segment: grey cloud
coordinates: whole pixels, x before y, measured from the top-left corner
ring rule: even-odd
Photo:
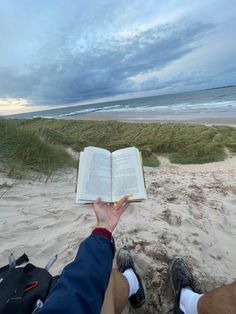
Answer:
[[[190,20],[186,18],[172,24],[153,27],[139,33],[128,39],[120,38],[115,35],[107,36],[101,36],[96,40],[95,36],[91,36],[87,46],[81,47],[81,36],[78,27],[74,27],[71,34],[67,28],[48,40],[32,59],[34,62],[14,68],[0,68],[0,97],[21,97],[29,99],[36,103],[54,104],[71,102],[137,91],[158,88],[158,81],[154,81],[135,87],[129,79],[138,74],[154,70],[160,70],[170,63],[188,54],[200,45],[199,40],[207,33],[213,29],[213,25],[203,22]],[[80,44],[76,44],[77,40]]]
[[[140,83],[140,90],[153,91],[158,89],[164,92],[173,93],[173,92],[197,90],[209,88],[212,88],[212,82],[214,82],[214,87],[219,87],[229,85],[235,85],[236,79],[236,65],[231,64],[221,68],[217,68],[211,71],[207,69],[203,70],[184,72],[179,72],[174,74],[166,80],[156,79],[150,79]]]

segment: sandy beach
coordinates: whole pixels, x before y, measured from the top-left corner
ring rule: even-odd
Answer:
[[[192,116],[174,115],[176,116],[159,116],[154,114],[150,115],[146,115],[142,113],[141,114],[135,113],[130,114],[128,113],[109,113],[98,112],[94,113],[83,114],[70,116],[61,117],[62,119],[71,120],[87,120],[102,121],[113,120],[125,122],[142,123],[153,123],[157,122],[164,123],[181,123],[202,124],[211,126],[214,125],[225,125],[229,126],[236,127],[236,119],[234,116],[230,117],[209,117],[207,118],[203,116],[197,116],[194,120]]]
[[[148,200],[139,204],[132,204],[123,217],[114,234],[117,248],[125,244],[131,249],[138,269],[144,281],[147,298],[146,305],[136,313],[169,313],[173,306],[173,294],[171,290],[168,269],[173,258],[179,256],[185,258],[191,267],[199,285],[203,292],[229,282],[236,279],[236,269],[235,265],[236,257],[235,245],[236,237],[236,156],[229,158],[222,162],[199,165],[172,165],[165,157],[159,157],[162,165],[158,168],[145,167],[145,173],[148,196]],[[95,226],[95,218],[90,205],[75,205],[75,193],[76,171],[70,169],[57,172],[47,184],[42,177],[40,181],[32,175],[31,179],[17,180],[8,178],[1,172],[0,177],[0,209],[1,213],[0,230],[0,265],[6,264],[8,256],[12,251],[17,258],[24,252],[28,254],[31,262],[44,267],[52,255],[58,254],[58,260],[51,270],[54,275],[60,273],[64,266],[74,258],[80,243],[91,231]],[[133,313],[132,309],[128,306],[124,313]]]

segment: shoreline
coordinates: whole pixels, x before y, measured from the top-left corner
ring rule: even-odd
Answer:
[[[73,120],[108,121],[117,121],[121,122],[140,123],[172,123],[195,124],[201,124],[209,126],[217,125],[222,126],[227,126],[236,127],[236,118],[219,118],[221,117],[213,118],[208,118],[184,119],[178,119],[178,117],[168,118],[162,119],[164,118],[147,117],[143,117],[136,115],[124,116],[124,114],[115,114],[113,115],[97,113],[91,113],[87,114],[71,116],[66,116],[55,119],[64,120]]]

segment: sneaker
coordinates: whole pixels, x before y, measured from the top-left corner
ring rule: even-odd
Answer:
[[[129,301],[131,305],[135,308],[139,307],[145,303],[145,294],[142,282],[140,277],[137,273],[135,267],[133,258],[130,252],[126,246],[123,246],[118,252],[116,257],[116,261],[118,269],[121,273],[130,268],[133,270],[138,280],[139,284],[139,288],[137,292],[134,295],[130,296]]]
[[[191,288],[193,291],[199,293],[196,288],[195,282],[192,275],[191,271],[188,266],[184,261],[184,260],[180,258],[176,258],[173,262],[170,269],[170,277],[172,286],[175,296],[174,314],[183,314],[185,313],[181,311],[179,307],[180,299],[181,289],[187,287]]]

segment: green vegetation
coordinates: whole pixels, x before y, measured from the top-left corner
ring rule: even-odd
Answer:
[[[180,152],[174,153],[170,155],[170,161],[174,163],[188,164],[195,163],[197,159],[197,163],[205,163],[215,161],[219,161],[224,160],[224,150],[222,145],[218,145],[216,144],[210,143],[207,145],[199,143],[198,143],[182,148],[184,149]]]
[[[71,147],[75,150],[80,151],[86,146],[91,145],[105,148],[111,151],[130,146],[134,146],[140,149],[146,166],[159,166],[159,161],[155,155],[162,154],[169,156],[170,161],[174,163],[203,163],[223,160],[225,156],[225,147],[234,154],[236,151],[236,128],[225,126],[208,126],[196,124],[160,123],[124,123],[116,121],[92,121],[41,119],[40,118],[28,120],[13,120],[15,121],[0,120],[0,157],[11,176],[22,176],[26,169],[36,170],[49,176],[57,169],[64,166],[71,166],[73,162],[70,157],[65,151],[64,147]]]
[[[144,159],[144,164],[145,166],[154,167],[158,167],[160,165],[160,161],[157,158],[155,154],[150,155],[152,156],[146,157]]]
[[[215,139],[216,144],[217,143],[222,144],[231,150],[231,152],[236,152],[236,128],[229,127],[225,126],[216,126],[215,128],[218,132],[218,134]]]
[[[156,155],[152,152],[151,148],[146,145],[144,146],[139,148],[141,152],[143,161],[145,166],[154,167],[158,167],[160,164],[159,160],[158,160]]]
[[[20,128],[41,134],[45,141],[71,147],[78,151],[82,150],[86,146],[91,145],[105,148],[112,151],[121,148],[131,146],[136,146],[142,151],[144,159],[144,165],[158,166],[159,162],[156,158],[156,154],[163,154],[168,155],[171,161],[175,163],[202,163],[223,160],[225,156],[224,149],[226,147],[232,152],[236,152],[236,128],[225,126],[208,126],[196,124],[164,123],[127,123],[115,121],[96,121],[74,120],[66,120],[44,119],[37,118],[29,120],[18,120],[17,122]]]
[[[68,166],[73,164],[70,156],[66,152],[64,148],[49,144],[42,140],[36,133],[17,125],[17,122],[0,120],[0,158],[2,162],[1,166],[3,166],[8,172],[9,176],[18,177],[23,177],[27,169],[31,169],[44,174],[48,177],[57,169],[63,166]]]

